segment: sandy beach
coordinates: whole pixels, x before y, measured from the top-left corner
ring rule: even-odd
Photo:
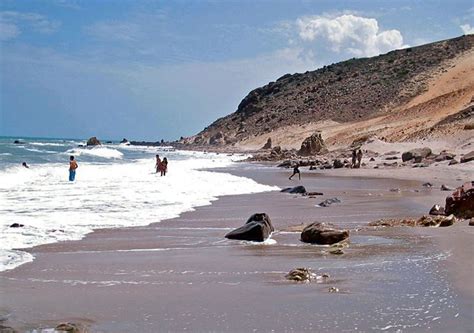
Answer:
[[[418,217],[426,213],[434,203],[443,203],[446,194],[437,187],[429,188],[422,187],[422,180],[357,177],[357,171],[343,177],[325,172],[311,172],[304,170],[302,180],[288,180],[288,170],[243,163],[236,167],[219,170],[241,176],[251,177],[260,183],[283,187],[302,184],[310,191],[320,191],[325,195],[311,198],[277,192],[222,197],[211,205],[198,208],[179,217],[142,227],[97,230],[81,240],[40,246],[27,250],[35,256],[34,261],[0,274],[1,310],[3,325],[13,327],[21,332],[40,332],[61,322],[82,323],[92,332],[231,331],[235,332],[302,331],[333,332],[355,331],[414,332],[424,331],[443,332],[473,332],[474,289],[472,283],[473,266],[471,261],[473,228],[465,221],[448,228],[366,228],[367,223],[381,218],[400,217]],[[299,233],[283,231],[290,226],[315,221],[331,222],[351,231],[350,244],[343,255],[328,254],[327,247],[305,244],[299,241]],[[267,212],[276,228],[271,240],[263,244],[226,240],[224,234],[242,225],[250,215],[257,212]],[[308,283],[296,283],[285,280],[285,274],[295,267],[309,267],[318,274],[327,273],[329,278]],[[337,196],[342,202],[329,207],[316,207],[320,201]],[[329,287],[338,287],[339,293],[329,293]],[[454,184],[458,176],[453,173],[450,177]],[[399,192],[391,192],[390,188],[400,188]]]

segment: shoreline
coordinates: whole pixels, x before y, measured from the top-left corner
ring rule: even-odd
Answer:
[[[9,322],[23,329],[31,329],[38,326],[50,327],[53,321],[75,320],[88,323],[96,332],[113,330],[118,332],[130,329],[127,325],[135,325],[144,331],[154,331],[144,323],[137,323],[138,313],[125,315],[129,322],[121,320],[112,325],[114,313],[108,310],[94,316],[90,311],[83,312],[81,316],[71,316],[86,305],[94,306],[89,297],[104,297],[102,304],[117,301],[115,297],[103,291],[108,288],[123,290],[119,294],[138,306],[148,309],[155,305],[164,310],[162,302],[146,296],[156,287],[163,292],[166,299],[175,299],[179,294],[191,304],[187,306],[174,302],[170,314],[185,310],[196,319],[196,301],[208,299],[221,293],[239,299],[240,303],[221,303],[215,310],[230,311],[228,325],[205,319],[197,329],[235,331],[237,327],[255,328],[257,321],[249,320],[249,326],[239,326],[242,316],[228,307],[250,303],[236,293],[235,288],[246,294],[238,286],[244,284],[265,299],[275,292],[281,300],[297,296],[305,305],[304,296],[281,278],[288,269],[310,264],[312,256],[325,263],[324,249],[300,244],[295,233],[277,233],[272,237],[277,240],[277,245],[248,245],[226,241],[223,234],[244,223],[247,217],[260,210],[268,212],[277,228],[317,220],[333,222],[343,227],[355,228],[375,216],[400,215],[400,209],[415,215],[432,204],[425,199],[437,199],[447,193],[434,189],[425,190],[419,187],[421,181],[344,177],[309,172],[303,174],[302,183],[311,190],[323,190],[325,197],[310,199],[274,192],[220,197],[209,205],[199,207],[178,217],[141,227],[96,230],[81,240],[43,245],[28,250],[38,254],[37,260],[10,271],[1,272],[3,294],[11,301],[1,306],[12,310]],[[375,260],[375,266],[379,256],[391,258],[390,247],[412,255],[413,251],[408,245],[435,241],[441,254],[454,245],[457,255],[469,245],[470,229],[460,224],[451,239],[458,240],[463,237],[459,243],[450,241],[439,229],[391,229],[356,232],[353,247],[341,261],[360,262]],[[254,164],[241,164],[233,168],[211,170],[251,178],[262,184],[270,184],[282,187],[300,182],[287,180],[288,170],[269,168],[260,169]],[[48,308],[56,307],[44,292],[57,290],[80,299],[78,307],[68,307],[59,313],[51,312],[49,319],[44,312],[34,309],[30,322],[14,310],[29,305],[38,294]],[[462,257],[464,271],[451,255],[446,265],[448,276],[452,276],[458,291],[467,293],[459,298],[459,303],[472,308],[474,292],[465,277],[470,276],[466,255]],[[359,288],[365,297],[369,296],[372,287],[363,283],[359,275],[366,276],[367,272],[353,272],[356,278],[354,282],[334,280],[330,282],[351,294]],[[333,195],[341,196],[343,202],[340,206],[314,210],[314,204]],[[192,330],[192,326],[181,325],[155,311],[151,321],[163,320],[169,330],[188,328]],[[300,289],[315,292],[327,302],[332,302],[325,296],[327,285],[309,285]],[[260,273],[249,274],[248,265],[258,271],[258,257],[274,262]],[[226,269],[225,256],[241,258],[247,264],[237,264],[236,271],[232,273],[232,265]],[[367,212],[354,215],[351,210],[363,203]],[[299,329],[320,327],[320,331],[326,331],[325,326],[311,326],[304,320]],[[387,190],[395,183],[402,188],[402,193],[392,193]],[[328,258],[330,265],[337,273],[339,259]],[[190,286],[198,284],[211,294],[205,295]],[[169,268],[158,271],[152,268],[155,261]],[[260,329],[271,329],[274,325],[264,320]],[[398,207],[392,211],[383,206],[386,201]],[[460,314],[464,322],[472,320],[468,312]],[[384,239],[401,239],[401,246]],[[219,267],[226,278],[213,274]],[[135,276],[129,283],[118,278]],[[290,309],[283,302],[279,310]],[[35,288],[34,296],[24,293]],[[369,237],[374,237],[376,244],[370,244]],[[138,294],[144,302],[136,303]],[[136,275],[133,271],[142,272],[140,279]],[[208,257],[217,262],[209,264]],[[95,271],[100,266],[105,272]],[[302,310],[305,314],[308,309],[304,305]],[[124,292],[136,296],[126,297]],[[196,275],[187,271],[202,272]],[[426,244],[418,248],[426,250]],[[221,291],[216,292],[209,284]],[[119,269],[123,265],[129,269]]]

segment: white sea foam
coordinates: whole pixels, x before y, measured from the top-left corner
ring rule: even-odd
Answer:
[[[93,148],[77,148],[71,149],[66,151],[66,154],[78,156],[85,155],[87,155],[109,159],[120,159],[123,157],[123,153],[116,149],[104,147],[97,147]]]
[[[68,143],[64,143],[48,142],[31,142],[28,144],[36,146],[63,146],[68,145]]]
[[[0,254],[16,249],[32,247],[37,245],[61,241],[79,239],[96,228],[146,225],[166,219],[176,217],[182,212],[191,210],[195,207],[209,204],[219,196],[259,192],[273,190],[277,188],[259,184],[250,179],[219,172],[203,171],[198,170],[229,166],[233,160],[243,157],[184,152],[183,155],[191,157],[183,160],[170,160],[169,173],[165,178],[154,173],[154,159],[150,158],[134,161],[117,163],[112,161],[108,164],[80,163],[75,182],[68,182],[67,164],[50,163],[36,166],[29,169],[16,166],[0,171]],[[31,261],[32,257],[20,251],[15,251],[16,256],[0,256],[1,265],[0,270],[12,268],[24,262]],[[8,228],[11,223],[25,224],[20,228]],[[99,148],[101,152],[115,150],[107,148]]]

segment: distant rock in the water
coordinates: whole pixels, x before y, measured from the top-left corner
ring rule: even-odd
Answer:
[[[14,142],[12,143],[17,144],[23,144],[23,142],[19,140],[14,140]]]
[[[292,281],[301,282],[308,282],[312,280],[314,278],[316,278],[316,274],[315,274],[308,268],[298,268],[291,270],[287,275],[286,273],[285,278]]]
[[[340,203],[341,201],[341,200],[335,197],[334,198],[330,198],[325,200],[320,203],[319,204],[320,207],[328,207],[335,203]]]
[[[282,189],[280,192],[284,193],[297,194],[305,194],[307,192],[305,188],[305,187],[300,185],[295,187]]]
[[[245,225],[232,231],[225,235],[226,238],[231,239],[252,241],[261,242],[265,241],[271,234],[274,230],[274,228],[269,217],[266,213],[256,213],[251,216],[247,221]]]
[[[87,146],[92,146],[101,145],[100,141],[96,138],[98,137],[92,137],[87,140]]]
[[[315,222],[305,227],[301,234],[301,241],[307,243],[321,244],[324,245],[337,243],[343,241],[349,237],[349,232],[346,230],[338,230],[332,225],[325,223]]]
[[[320,132],[317,132],[307,138],[302,142],[300,150],[298,152],[299,155],[307,156],[312,155],[323,153],[327,153],[328,151],[325,144]]]
[[[425,148],[417,148],[403,153],[402,156],[402,161],[405,162],[414,159],[416,163],[420,163],[422,159],[427,157],[432,154],[432,150],[427,147],[423,147]]]
[[[122,143],[128,143],[129,141],[125,138],[124,138],[119,142]]]
[[[17,228],[24,227],[24,225],[19,223],[14,223],[10,225],[10,228]]]
[[[262,148],[263,149],[271,149],[272,147],[272,142],[271,138],[268,138],[267,141]]]
[[[469,162],[473,160],[474,160],[474,151],[472,151],[466,154],[462,157],[461,156],[460,162],[463,163]]]

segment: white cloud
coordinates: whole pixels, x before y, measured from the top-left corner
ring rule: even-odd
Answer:
[[[344,51],[357,56],[374,56],[395,49],[404,47],[402,34],[397,30],[380,30],[377,20],[373,18],[367,18],[350,14],[346,14],[335,17],[315,16],[299,18],[296,22],[299,38],[303,41],[308,42],[312,42],[316,40],[321,40],[329,43],[329,48],[333,51],[338,53]]]
[[[105,22],[99,22],[92,25],[86,28],[86,32],[98,39],[103,40],[126,41],[124,42],[136,41],[142,36],[142,32],[140,27],[138,24],[132,23],[113,21],[109,21]]]
[[[469,24],[463,24],[465,25],[461,25],[460,28],[462,29],[463,33],[467,35],[468,34],[474,34],[474,26],[472,26]]]
[[[7,40],[15,38],[21,33],[22,28],[28,27],[39,33],[54,33],[60,26],[60,22],[48,20],[45,16],[35,13],[22,13],[14,11],[2,11],[0,14],[0,40]]]

